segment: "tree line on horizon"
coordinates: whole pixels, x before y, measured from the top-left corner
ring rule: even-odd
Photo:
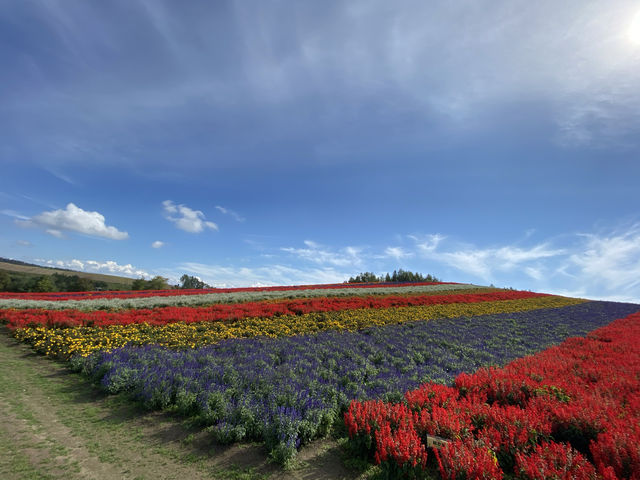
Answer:
[[[180,285],[170,285],[166,277],[156,276],[148,280],[143,278],[134,279],[131,285],[110,285],[103,281],[95,280],[74,275],[68,275],[57,273],[49,275],[32,275],[12,272],[11,276],[7,271],[0,271],[0,291],[13,292],[71,292],[109,290],[156,290],[179,289],[208,289],[212,287],[197,277],[184,274],[180,279]],[[441,280],[430,274],[424,275],[420,273],[400,269],[384,275],[377,276],[372,272],[362,272],[354,277],[350,277],[345,283],[378,283],[389,282],[396,283],[437,282]]]
[[[168,277],[156,276],[150,279],[140,278],[134,280],[130,285],[120,284],[111,284],[98,280],[94,280],[76,275],[69,275],[57,273],[46,275],[40,275],[21,272],[8,272],[0,269],[0,291],[6,292],[29,293],[98,291],[119,290],[154,290],[183,289],[206,289],[212,287],[197,277],[184,274],[180,279],[181,285],[170,285]]]
[[[385,282],[402,283],[433,282],[439,282],[440,280],[431,274],[423,275],[420,273],[408,271],[401,269],[397,270],[394,270],[392,274],[388,273],[385,275],[376,276],[373,272],[363,272],[354,277],[349,278],[346,283],[381,283]]]
[[[133,281],[132,286],[132,290],[161,290],[178,288],[179,289],[204,289],[213,288],[197,277],[185,274],[180,278],[181,284],[176,286],[170,285],[168,283],[168,278],[157,276],[149,280],[145,280],[144,278],[140,278]]]
[[[0,291],[24,293],[29,292],[68,292],[85,291],[106,290],[113,287],[103,281],[93,280],[75,275],[68,275],[57,273],[49,275],[34,275],[17,272],[9,273],[5,271],[0,271]],[[117,287],[119,288],[126,287],[123,285]]]

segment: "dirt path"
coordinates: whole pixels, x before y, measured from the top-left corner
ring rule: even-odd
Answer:
[[[354,479],[359,476],[342,465],[340,448],[330,440],[320,441],[301,452],[298,467],[286,472],[269,462],[261,445],[244,445],[225,447],[214,444],[206,434],[167,414],[142,412],[119,397],[106,396],[60,364],[34,354],[25,346],[8,337],[5,329],[0,330],[0,478],[7,480],[42,479],[88,480],[135,479],[256,479],[291,480]]]

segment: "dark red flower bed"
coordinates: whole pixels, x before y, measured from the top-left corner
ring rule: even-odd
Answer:
[[[405,393],[405,403],[391,404],[378,401],[352,402],[345,418],[351,444],[358,451],[380,465],[390,477],[425,476],[425,472],[439,472],[444,479],[499,479],[505,474],[518,479],[640,479],[640,313],[636,313],[593,332],[585,338],[573,338],[533,356],[519,359],[500,369],[491,368],[458,376],[453,387],[429,384]],[[428,447],[433,435],[451,440],[444,447],[437,449]]]
[[[470,294],[420,295],[407,296],[331,297],[306,298],[280,301],[269,301],[211,305],[207,307],[166,307],[151,309],[137,309],[112,312],[104,311],[60,310],[27,309],[2,311],[0,318],[11,328],[21,328],[35,324],[61,327],[123,325],[135,323],[147,323],[151,325],[161,325],[179,321],[189,323],[207,321],[234,320],[250,317],[268,317],[284,315],[300,315],[305,313],[349,310],[367,308],[375,309],[408,306],[418,306],[459,303],[471,303],[532,298],[547,295],[525,291],[505,290]]]

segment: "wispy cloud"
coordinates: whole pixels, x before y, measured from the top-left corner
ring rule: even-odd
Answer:
[[[152,248],[157,249],[161,248],[166,245],[164,242],[158,240],[156,241],[155,241],[151,244]]]
[[[415,255],[411,252],[407,252],[404,248],[400,247],[387,247],[384,252],[384,256],[393,258],[399,260],[409,258]]]
[[[19,220],[29,220],[29,217],[21,214],[20,213],[13,210],[7,209],[3,209],[5,210],[0,211],[3,215],[9,216]]]
[[[97,211],[86,211],[78,207],[74,203],[69,203],[65,209],[61,209],[43,212],[31,218],[16,220],[17,224],[24,227],[36,227],[42,229],[47,233],[58,238],[64,238],[64,232],[74,232],[96,237],[99,237],[116,240],[123,240],[129,237],[128,232],[123,232],[112,226],[105,225],[105,217]]]
[[[629,226],[596,233],[577,233],[564,235],[559,239],[552,239],[528,246],[514,245],[501,245],[484,248],[447,240],[445,236],[438,234],[418,237],[414,235],[406,237],[413,242],[413,247],[405,247],[405,251],[415,251],[417,257],[428,261],[432,268],[441,269],[452,268],[452,274],[506,286],[513,282],[527,288],[559,293],[573,293],[582,297],[640,302],[640,223]]]
[[[408,1],[392,8],[382,0],[357,0],[321,8],[313,3],[297,3],[292,7],[271,2],[235,3],[232,8],[182,8],[170,2],[109,2],[105,8],[91,4],[23,3],[12,12],[20,20],[23,36],[33,39],[7,51],[7,87],[2,101],[19,121],[5,125],[11,146],[35,154],[49,152],[47,163],[80,163],[91,157],[92,161],[128,164],[149,138],[158,139],[157,131],[169,132],[166,112],[170,112],[171,124],[186,132],[195,121],[223,120],[233,106],[235,122],[241,123],[243,148],[247,136],[257,139],[275,129],[282,132],[280,121],[290,109],[316,113],[287,126],[290,139],[305,131],[355,130],[363,122],[392,136],[386,125],[365,113],[378,110],[388,118],[411,118],[421,139],[433,128],[482,128],[485,120],[500,122],[499,110],[520,100],[545,106],[560,144],[590,143],[637,134],[638,88],[637,47],[629,42],[625,31],[636,6],[627,1],[593,2],[570,0],[565,2],[513,0],[486,4]],[[198,153],[241,144],[223,129],[209,133],[201,150],[187,154],[182,143],[172,148],[170,132],[144,164],[175,165],[176,152],[182,152],[180,166],[205,164]],[[363,146],[341,142],[318,142],[318,150],[350,151]],[[113,75],[95,75],[107,68]],[[291,22],[281,22],[284,14],[290,15]],[[117,22],[126,14],[131,22]]]
[[[230,209],[220,206],[218,206],[214,207],[222,213],[222,214],[231,216],[235,220],[238,222],[244,222],[245,218],[240,215],[236,212]]]
[[[397,269],[399,259],[405,263],[404,268],[425,274],[430,273],[446,280],[520,288],[556,294],[606,300],[640,302],[640,223],[626,227],[594,233],[571,233],[529,245],[508,244],[479,247],[452,239],[442,234],[408,235],[398,239],[402,246],[382,247],[377,253],[374,247],[331,247],[307,240],[301,248],[287,247],[279,249],[280,254],[261,254],[260,259],[270,263],[259,266],[235,267],[191,262],[180,264],[179,269],[160,273],[178,278],[184,272],[196,274],[209,284],[220,286],[276,285],[342,282],[360,271],[372,271],[378,274]],[[285,260],[292,257],[298,262],[293,266]],[[525,241],[532,237],[524,235]]]
[[[302,260],[322,265],[331,265],[337,267],[358,267],[362,265],[362,259],[361,257],[362,249],[357,247],[349,246],[337,250],[323,246],[311,240],[304,240],[304,248],[285,247],[281,248],[281,251],[288,253]]]
[[[415,242],[415,246],[422,255],[428,255],[437,249],[439,244],[447,238],[443,235],[439,234],[430,234],[428,235],[423,235],[419,236],[413,235],[408,235],[408,238]]]
[[[535,267],[529,266],[524,268],[524,271],[528,276],[537,281],[540,281],[544,279],[544,275],[541,269]]]
[[[170,200],[166,200],[162,203],[166,219],[174,223],[178,229],[191,233],[200,233],[206,229],[218,230],[218,226],[213,222],[207,221],[203,212],[199,210],[194,210],[182,204],[176,205]]]
[[[552,248],[548,243],[544,243],[525,248],[511,245],[491,248],[479,248],[467,245],[452,245],[441,247],[443,241],[446,237],[436,234],[420,239],[414,236],[409,237],[414,240],[417,252],[424,258],[449,266],[487,281],[491,281],[496,272],[504,272],[529,267],[528,274],[533,277],[540,276],[539,270],[531,266],[532,262],[560,256],[566,253],[563,249]]]
[[[221,287],[284,285],[318,284],[327,283],[342,283],[351,273],[346,273],[330,268],[315,268],[303,269],[280,264],[271,264],[254,267],[236,267],[188,262],[181,264],[176,270],[160,272],[172,278],[177,278],[185,272],[198,275],[204,281],[212,286]]]
[[[46,168],[46,169],[50,174],[59,179],[71,185],[76,185],[76,183],[70,176],[55,169],[48,167],[50,168]]]
[[[596,289],[613,294],[624,295],[628,296],[631,292],[640,293],[640,224],[636,224],[625,230],[618,230],[602,234],[580,234],[579,239],[581,248],[570,255],[567,262],[564,266],[565,272],[582,281],[584,286],[588,291]]]

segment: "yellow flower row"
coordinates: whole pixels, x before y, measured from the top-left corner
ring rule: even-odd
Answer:
[[[331,312],[311,313],[298,316],[291,315],[267,318],[251,318],[226,322],[172,323],[161,326],[151,326],[147,324],[118,325],[100,328],[96,327],[49,328],[41,326],[17,329],[13,333],[19,340],[29,343],[40,353],[65,359],[77,355],[86,356],[98,350],[108,351],[130,344],[136,345],[157,344],[174,348],[193,348],[215,343],[223,339],[262,336],[274,337],[313,333],[325,330],[357,330],[372,326],[378,326],[413,321],[525,311],[546,308],[557,308],[581,303],[586,300],[552,296],[524,299],[488,302],[417,306],[382,309],[362,309]]]

